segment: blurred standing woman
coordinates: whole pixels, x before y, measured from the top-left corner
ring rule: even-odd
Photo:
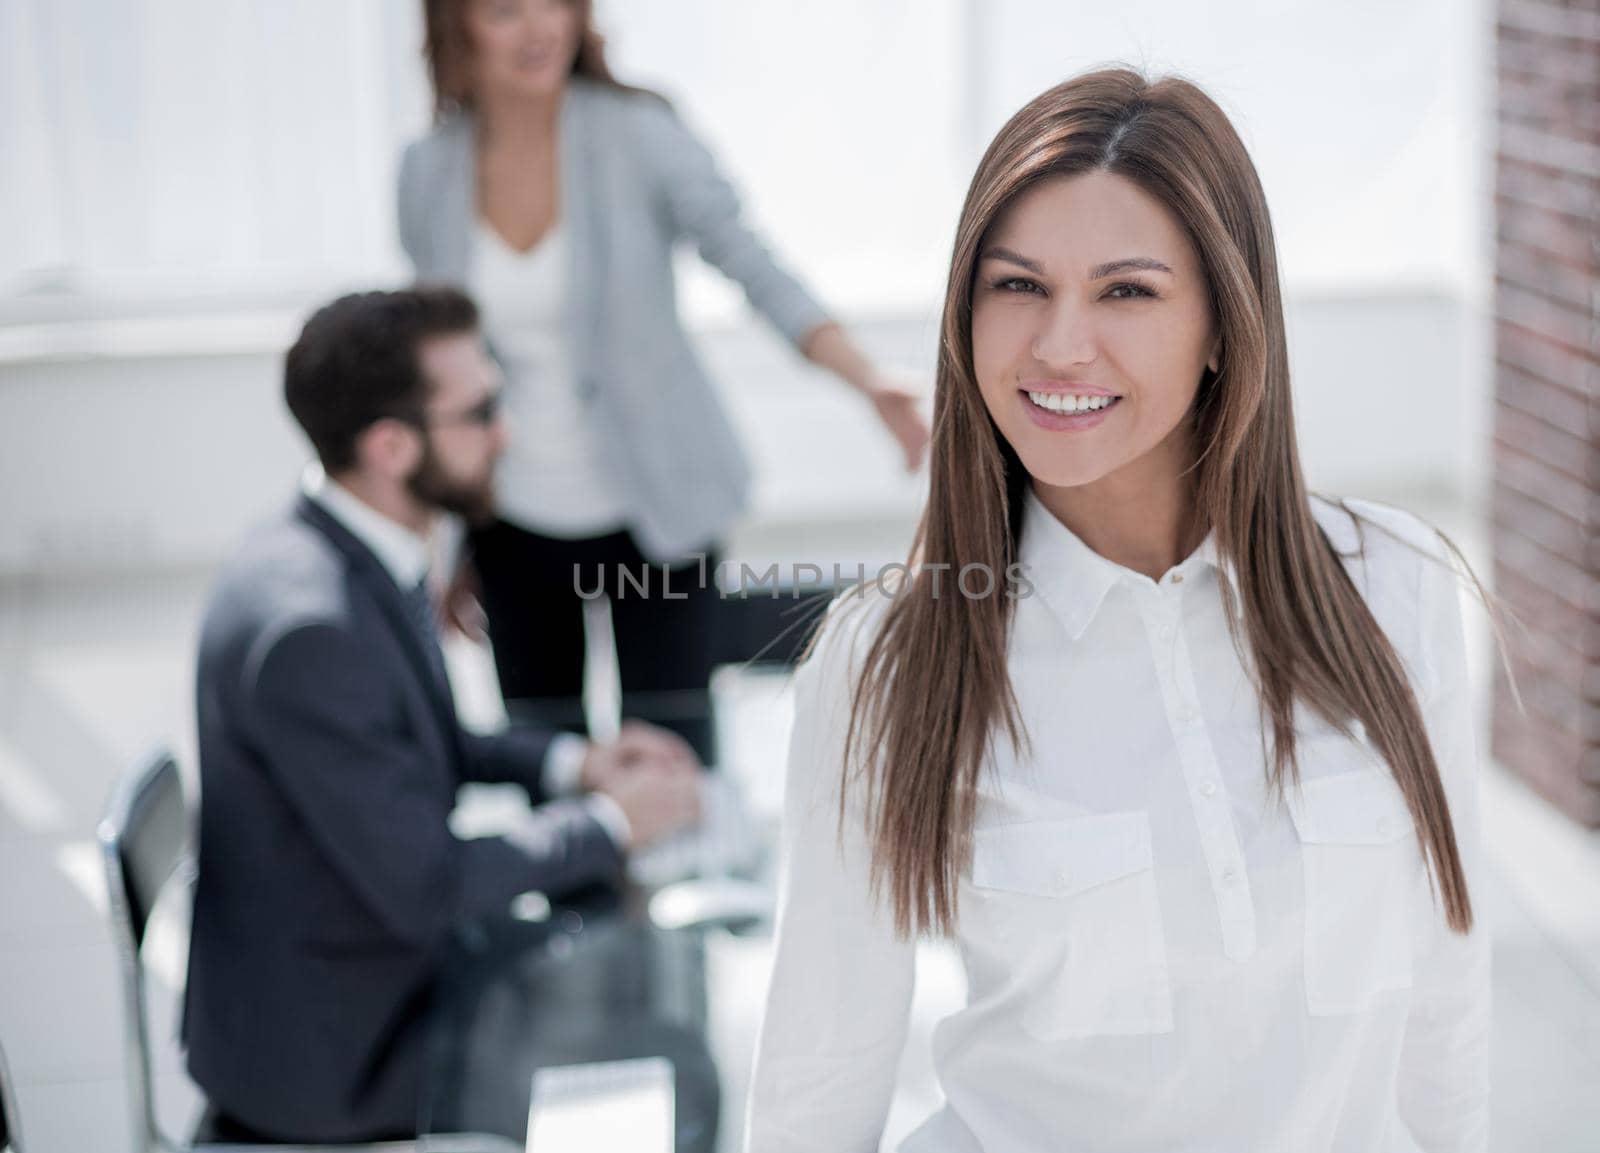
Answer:
[[[661,694],[689,704],[680,716],[655,716],[690,739],[704,760],[713,760],[707,694],[717,593],[709,580],[720,544],[745,505],[750,476],[744,453],[678,318],[672,264],[674,245],[691,240],[704,258],[742,286],[750,301],[804,356],[859,389],[897,441],[909,468],[918,467],[929,435],[913,389],[879,371],[741,219],[740,203],[708,153],[662,98],[617,82],[607,65],[587,0],[425,0],[426,51],[436,104],[436,126],[404,152],[399,185],[400,236],[420,278],[464,285],[483,308],[486,334],[507,375],[506,401],[516,434],[497,475],[497,520],[474,530],[469,541],[505,697],[553,701],[556,723],[577,721],[558,712],[582,693],[583,625],[573,566],[592,590],[598,565],[614,591],[616,566],[656,565],[650,598],[622,597],[611,605],[624,694]],[[672,600],[661,597],[662,567],[671,569]]]
[[[1200,1153],[1482,1153],[1488,1145],[1488,937],[1468,898],[1479,867],[1477,772],[1457,581],[1445,542],[1415,518],[1385,506],[1312,498],[1298,464],[1277,264],[1269,214],[1253,164],[1221,109],[1192,83],[1116,70],[1088,74],[1042,94],[1007,122],[979,164],[958,225],[939,347],[929,500],[904,588],[837,605],[797,678],[775,966],[752,1085],[751,1153],[878,1149],[906,1034],[917,935],[952,938],[966,967],[968,1001],[932,1035],[944,1104],[899,1147],[906,1153]]]

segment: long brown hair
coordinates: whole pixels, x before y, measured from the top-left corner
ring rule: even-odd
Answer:
[[[474,105],[472,48],[465,20],[465,8],[473,0],[424,0],[425,43],[424,52],[434,96],[435,117],[442,120],[452,113],[471,109]],[[570,75],[627,91],[646,91],[621,83],[612,73],[606,57],[604,39],[594,25],[592,0],[568,0],[579,8],[582,32]]]
[[[1000,731],[1020,750],[1028,743],[1006,664],[1013,598],[932,595],[933,566],[979,563],[1008,570],[1017,558],[1027,472],[986,411],[974,373],[971,334],[972,283],[985,233],[1020,193],[1047,178],[1105,171],[1125,177],[1159,200],[1188,231],[1205,270],[1222,349],[1219,371],[1202,376],[1194,407],[1196,512],[1236,574],[1239,589],[1223,593],[1233,643],[1253,656],[1264,736],[1271,735],[1270,785],[1279,795],[1297,776],[1294,711],[1297,699],[1348,735],[1359,720],[1405,795],[1452,930],[1468,932],[1473,916],[1446,798],[1416,697],[1399,658],[1312,515],[1295,442],[1282,305],[1270,216],[1252,161],[1222,110],[1194,84],[1172,77],[1149,81],[1132,70],[1112,69],[1079,76],[1036,97],[1003,127],[980,162],[960,215],[946,295],[937,365],[929,499],[912,545],[910,584],[897,590],[868,649],[855,689],[846,749],[842,797],[859,784],[872,848],[872,885],[890,898],[897,932],[953,931],[959,878],[968,858],[980,770]]]

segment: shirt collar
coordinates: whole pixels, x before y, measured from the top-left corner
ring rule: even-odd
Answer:
[[[1019,558],[1031,583],[1063,624],[1072,640],[1078,640],[1097,614],[1107,595],[1119,585],[1156,589],[1157,583],[1096,553],[1051,513],[1030,487],[1026,491]],[[1159,586],[1164,587],[1186,581],[1209,568],[1227,572],[1229,568],[1221,562],[1214,531],[1209,533],[1193,553],[1164,576]]]
[[[313,461],[304,472],[301,485],[303,493],[320,507],[372,551],[400,589],[409,593],[426,577],[429,566],[430,548],[428,540],[374,509],[341,485],[327,476],[321,465]]]

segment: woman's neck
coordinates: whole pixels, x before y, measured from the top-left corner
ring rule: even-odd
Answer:
[[[1049,511],[1094,552],[1123,567],[1157,580],[1189,556],[1204,538],[1206,527],[1197,507],[1192,473],[1186,475],[1165,445],[1116,472],[1085,486],[1056,487],[1033,481],[1034,492]]]
[[[559,90],[548,95],[530,96],[518,93],[485,93],[480,95],[476,108],[478,146],[480,150],[504,153],[522,153],[548,150],[556,135],[560,112],[566,90],[564,86]]]

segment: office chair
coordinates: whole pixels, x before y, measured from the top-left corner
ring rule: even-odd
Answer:
[[[136,1153],[438,1153],[522,1153],[521,1144],[488,1134],[431,1135],[398,1142],[329,1145],[183,1144],[163,1135],[156,1119],[148,1011],[144,989],[142,950],[151,913],[165,885],[180,872],[186,884],[192,881],[194,865],[188,846],[188,817],[177,763],[169,751],[161,747],[146,756],[120,781],[97,832],[108,883],[109,907],[122,978],[130,1100]]]
[[[25,1153],[20,1128],[19,1113],[15,1099],[13,1086],[3,1049],[0,1049],[0,1153]]]

